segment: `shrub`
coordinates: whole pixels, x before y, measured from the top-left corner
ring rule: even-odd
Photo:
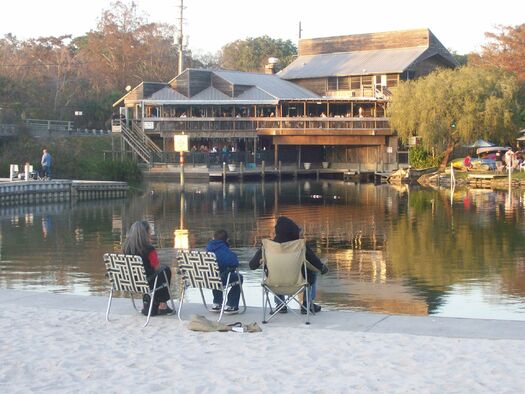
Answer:
[[[441,160],[441,156],[435,156],[430,152],[426,150],[420,146],[416,146],[409,149],[409,163],[412,167],[417,168],[424,168],[435,167],[439,166]]]

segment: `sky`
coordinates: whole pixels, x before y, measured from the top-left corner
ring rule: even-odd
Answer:
[[[377,0],[368,2],[352,0],[266,0],[262,1],[240,0],[184,0],[185,10],[184,28],[189,49],[195,54],[214,53],[227,43],[235,40],[266,35],[274,38],[289,39],[297,43],[299,20],[302,24],[302,38],[310,38],[420,28],[429,28],[446,47],[462,54],[477,51],[486,41],[484,32],[496,31],[496,25],[517,25],[525,23],[525,0],[500,0],[496,2],[484,0],[440,0],[436,1],[414,0]],[[10,32],[21,39],[70,34],[77,36],[95,28],[102,11],[110,7],[111,0],[20,0],[16,1],[0,0],[1,7],[0,20],[0,37]],[[160,22],[177,23],[179,0],[135,0],[140,13],[145,13],[150,22]]]

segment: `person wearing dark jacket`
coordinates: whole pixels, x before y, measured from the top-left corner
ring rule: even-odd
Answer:
[[[169,286],[171,279],[171,270],[167,267],[161,265],[158,258],[157,252],[152,244],[151,235],[151,227],[147,221],[137,221],[131,227],[128,233],[122,249],[123,253],[129,255],[137,255],[141,257],[146,276],[150,278],[161,269],[165,270]],[[165,287],[155,292],[155,297],[153,301],[152,315],[162,315],[174,313],[172,309],[168,307],[167,303],[170,299],[170,293]],[[145,295],[143,299],[144,303],[144,307],[142,313],[146,315],[148,314],[149,305],[151,301],[149,295]],[[158,275],[157,286],[164,284],[166,280],[165,275]],[[153,290],[155,279],[153,278],[148,280],[149,287]]]
[[[282,243],[299,239],[300,237],[301,230],[297,224],[292,220],[284,216],[278,218],[275,227],[275,236],[273,240],[275,242]],[[320,306],[313,303],[315,296],[317,273],[308,269],[307,270],[307,282],[311,285],[310,304],[313,311],[318,312],[322,309]],[[307,245],[306,248],[306,260],[323,274],[328,273],[328,268],[315,254]],[[250,269],[254,270],[260,267],[262,255],[262,249],[259,249],[249,263]],[[277,304],[281,303],[282,296],[279,295],[274,299]],[[286,306],[279,311],[285,314],[287,311]],[[301,311],[305,313],[307,311],[303,310]],[[307,304],[305,300],[303,304]]]
[[[214,252],[218,264],[222,282],[225,285],[230,272],[230,283],[238,280],[243,281],[243,277],[235,271],[239,264],[237,255],[231,251],[227,242],[228,238],[228,235],[226,231],[221,229],[216,231],[213,239],[209,241],[206,247],[206,252]],[[224,312],[226,314],[235,314],[239,312],[240,287],[238,284],[233,286],[228,293],[226,305]],[[223,293],[218,290],[212,290],[213,294],[213,303],[212,312],[220,312],[223,301]]]

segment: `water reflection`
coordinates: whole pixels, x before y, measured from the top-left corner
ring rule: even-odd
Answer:
[[[161,261],[175,265],[175,247],[203,248],[216,228],[225,228],[230,235],[231,245],[240,258],[242,269],[247,270],[247,264],[262,239],[271,236],[278,215],[290,216],[303,228],[307,241],[317,254],[328,261],[330,272],[319,280],[318,298],[322,305],[332,308],[424,315],[428,314],[470,316],[473,312],[477,317],[525,319],[525,260],[524,193],[484,190],[412,189],[391,186],[308,180],[299,182],[217,183],[186,184],[184,192],[174,183],[151,183],[144,186],[144,192],[125,200],[51,204],[34,207],[0,208],[0,283],[1,287],[35,289],[86,294],[101,294],[108,290],[101,257],[107,251],[118,250],[128,228],[134,221],[145,219],[152,224]],[[248,272],[245,279],[248,302],[253,305],[260,305],[260,272]]]

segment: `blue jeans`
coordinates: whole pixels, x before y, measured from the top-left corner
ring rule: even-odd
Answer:
[[[310,273],[309,271],[309,279],[310,285],[309,300],[311,304],[314,300],[315,300],[317,288],[317,272],[315,272],[311,271]],[[281,299],[285,300],[285,296],[283,295],[275,295],[274,300],[278,307],[281,303]]]
[[[43,169],[44,176],[50,178],[51,176],[50,166],[45,165],[41,168]]]
[[[239,306],[240,292],[240,285],[236,285],[231,287],[228,293],[226,305],[232,307],[236,308]],[[216,290],[212,290],[213,296],[213,303],[216,304],[222,305],[223,299],[223,295],[222,291]],[[233,271],[230,276],[230,283],[236,281],[240,278],[241,283],[243,283],[243,276]],[[225,285],[228,277],[228,271],[220,273],[223,285]]]

